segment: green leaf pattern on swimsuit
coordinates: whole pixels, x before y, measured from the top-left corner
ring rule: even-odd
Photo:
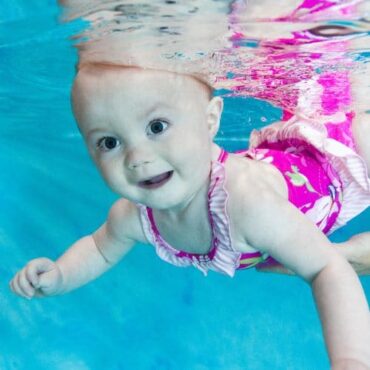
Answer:
[[[261,256],[253,257],[249,257],[239,260],[240,264],[247,264],[248,266],[248,268],[253,267],[266,260],[269,256],[267,253],[263,253]]]
[[[300,173],[298,168],[299,167],[291,165],[292,172],[285,172],[285,175],[289,177],[291,182],[294,186],[306,186],[306,187],[309,192],[316,193],[315,189],[312,186],[307,178],[307,177]]]
[[[253,267],[264,261],[265,260],[261,257],[253,257],[255,258],[250,258],[242,259],[240,260],[240,264],[247,264],[248,266],[248,268]]]

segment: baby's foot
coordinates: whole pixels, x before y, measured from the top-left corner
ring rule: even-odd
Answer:
[[[339,251],[339,253],[345,257],[359,275],[370,275],[370,232],[367,232],[355,235],[348,240],[347,242],[336,244],[335,248]]]

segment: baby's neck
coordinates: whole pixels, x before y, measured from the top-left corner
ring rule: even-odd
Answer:
[[[208,252],[212,243],[212,233],[211,226],[208,215],[208,188],[209,182],[206,186],[202,187],[185,207],[174,210],[153,210],[153,214],[156,226],[160,234],[164,240],[176,249],[185,251],[191,253],[195,253],[204,254]]]
[[[202,208],[208,209],[208,198],[209,178],[198,191],[191,196],[187,201],[177,207],[169,209],[158,210],[154,210],[154,212],[158,217],[166,219],[173,222],[182,221],[190,217],[190,218]]]

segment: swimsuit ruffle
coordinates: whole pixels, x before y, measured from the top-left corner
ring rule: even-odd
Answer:
[[[224,166],[218,162],[212,162],[210,181],[208,196],[209,214],[213,237],[213,244],[211,250],[208,254],[195,254],[189,253],[175,249],[162,238],[156,226],[151,209],[138,203],[144,233],[149,243],[155,246],[156,253],[162,260],[179,267],[186,267],[192,265],[207,275],[208,271],[211,270],[233,277],[237,268],[239,267],[241,254],[233,250],[230,236],[229,223],[226,207],[228,195],[224,187],[225,177],[225,173]]]
[[[153,228],[150,221],[150,209],[143,205],[138,203],[138,207],[140,211],[140,215],[143,229],[145,235],[149,243],[154,246],[157,254],[161,259],[167,262],[180,267],[186,267],[191,265],[192,261],[188,259],[184,258],[178,258],[173,248],[170,247],[156,232]]]
[[[298,143],[306,143],[308,150],[313,147],[324,156],[319,156],[318,160],[325,161],[329,164],[336,173],[342,185],[342,207],[337,219],[329,233],[344,225],[351,219],[363,211],[370,206],[370,181],[368,177],[367,167],[362,157],[352,149],[335,139],[330,137],[324,123],[296,116],[293,116],[290,120],[269,125],[261,130],[255,130],[251,133],[250,142],[250,148],[255,149],[261,147],[267,148],[270,143],[284,143],[286,150],[290,150]]]
[[[239,267],[241,254],[232,248],[232,241],[230,235],[230,225],[226,208],[227,206],[228,193],[224,187],[225,179],[225,168],[220,162],[212,162],[212,173],[208,196],[209,202],[209,211],[211,224],[214,235],[217,241],[216,252],[212,262],[212,269],[215,271],[222,272],[232,277],[234,276],[235,270]]]

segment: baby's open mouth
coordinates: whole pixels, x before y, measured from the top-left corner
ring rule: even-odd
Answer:
[[[140,181],[138,182],[139,186],[145,188],[150,189],[157,188],[163,185],[172,177],[173,171],[169,171],[150,178],[146,180]]]

